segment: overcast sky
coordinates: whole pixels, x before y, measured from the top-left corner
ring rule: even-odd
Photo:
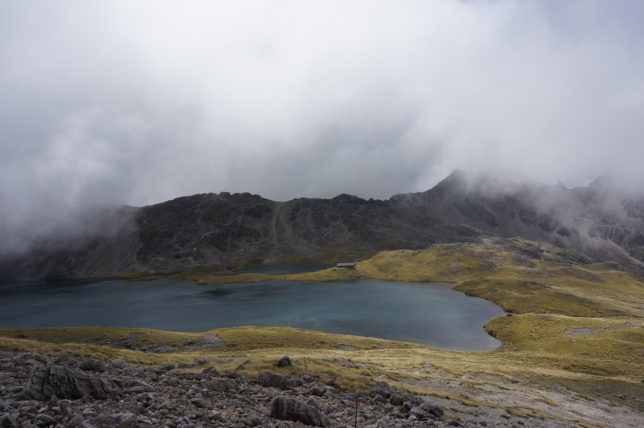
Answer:
[[[342,192],[383,199],[393,194],[430,188],[454,169],[511,173],[551,183],[586,184],[603,173],[618,173],[625,184],[634,187],[644,182],[644,0],[462,1],[329,1],[180,1],[144,0],[64,1],[0,0],[0,228],[12,229],[36,218],[55,217],[84,205],[107,202],[143,205],[197,192],[248,191],[279,200],[302,196],[328,197]]]

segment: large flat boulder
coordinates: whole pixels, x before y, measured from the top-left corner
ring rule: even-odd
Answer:
[[[318,408],[287,396],[276,396],[271,402],[270,418],[294,421],[309,425],[323,427],[329,426],[328,418],[322,414]]]
[[[59,398],[70,399],[77,399],[81,398],[90,399],[101,399],[118,397],[120,389],[119,385],[113,381],[101,378],[93,374],[73,370],[63,366],[55,365],[49,366],[37,366],[33,368],[27,380],[26,385],[21,396],[27,399],[45,400],[55,396]]]
[[[263,371],[258,374],[258,378],[257,380],[260,385],[267,387],[273,387],[283,389],[287,389],[289,386],[289,377],[284,375],[273,373],[267,371]]]

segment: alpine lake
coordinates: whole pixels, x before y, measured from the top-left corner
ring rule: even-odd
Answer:
[[[0,327],[15,328],[32,328],[92,326],[144,328],[190,332],[200,332],[218,328],[247,325],[262,326],[283,326],[419,343],[443,349],[463,351],[479,351],[495,349],[501,344],[482,328],[489,319],[506,313],[498,306],[481,298],[471,297],[452,289],[448,283],[417,283],[370,280],[342,282],[269,281],[257,283],[201,285],[189,280],[168,279],[134,282],[113,279],[85,281],[46,281],[0,284]],[[270,274],[303,272],[326,267],[318,265],[287,265],[277,267],[255,268],[251,271]]]

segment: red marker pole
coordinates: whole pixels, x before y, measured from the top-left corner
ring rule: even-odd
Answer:
[[[359,396],[356,396],[355,399],[355,427],[357,428],[357,419],[359,407]]]

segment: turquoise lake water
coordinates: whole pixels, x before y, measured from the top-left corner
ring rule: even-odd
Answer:
[[[0,327],[33,327],[100,326],[141,328],[196,332],[225,327],[246,325],[269,326],[285,326],[421,343],[445,349],[470,351],[495,349],[501,343],[484,332],[483,326],[490,318],[506,314],[500,307],[483,299],[467,296],[442,283],[411,283],[370,280],[325,283],[286,281],[271,281],[253,284],[202,285],[186,280],[165,279],[156,281],[132,282],[113,280],[90,282],[37,282],[0,285]]]

